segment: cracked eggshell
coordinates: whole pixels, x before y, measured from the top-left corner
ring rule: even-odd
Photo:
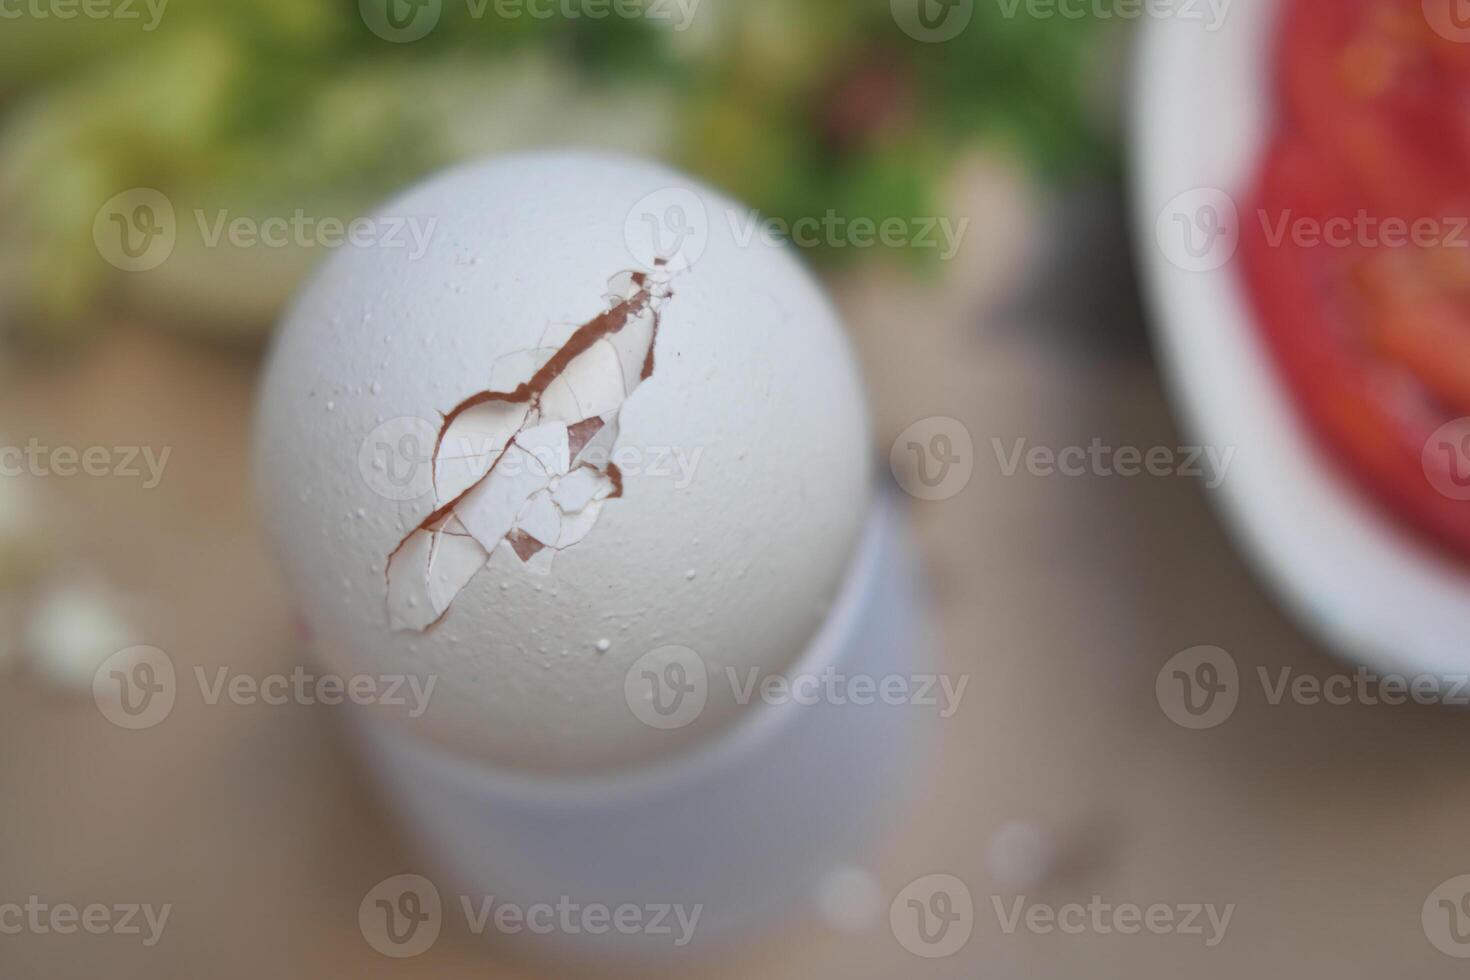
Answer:
[[[784,670],[805,650],[843,580],[871,497],[869,418],[856,363],[835,313],[817,284],[789,250],[740,233],[747,211],[677,172],[635,159],[569,152],[502,157],[441,174],[383,207],[378,228],[399,224],[431,231],[423,253],[384,234],[375,245],[347,245],[328,261],[299,297],[279,333],[260,395],[256,456],[258,495],[266,524],[322,660],[342,675],[418,675],[438,678],[426,711],[381,709],[417,735],[492,766],[545,773],[595,772],[638,766],[679,753],[762,707],[759,697],[739,705],[730,678]],[[614,428],[623,493],[603,500],[564,550],[525,562],[502,544],[455,596],[441,622],[423,631],[389,628],[385,565],[391,551],[436,510],[431,443],[445,413],[494,384],[491,368],[516,353],[542,351],[606,309],[609,280],[640,267],[629,233],[670,194],[708,234],[694,264],[671,272],[654,350],[654,371],[624,402]],[[630,706],[623,681],[640,656],[672,644],[693,649],[705,664],[708,691],[703,711],[678,729],[651,728]]]

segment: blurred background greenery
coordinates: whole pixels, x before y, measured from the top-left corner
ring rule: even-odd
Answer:
[[[943,182],[955,160],[979,146],[1043,181],[1112,169],[1110,93],[1115,87],[1118,32],[1090,18],[1016,16],[1011,4],[979,2],[967,28],[945,43],[922,43],[900,30],[888,0],[698,0],[687,23],[658,17],[536,17],[494,1],[445,0],[434,28],[412,43],[390,43],[367,26],[386,0],[175,0],[133,0],[137,18],[13,17],[0,22],[0,316],[10,334],[48,349],[76,345],[111,319],[131,315],[216,337],[255,341],[318,258],[310,248],[213,248],[180,217],[178,245],[166,264],[145,276],[125,276],[102,260],[93,244],[92,223],[104,201],[132,187],[158,188],[181,214],[357,216],[419,176],[466,157],[532,145],[572,144],[624,149],[667,160],[716,184],[770,217],[789,220],[828,213],[873,218],[946,213]],[[850,256],[834,248],[810,256],[817,263],[836,263]],[[556,0],[556,10],[588,8],[589,0]],[[940,275],[918,258],[908,263],[915,275]]]

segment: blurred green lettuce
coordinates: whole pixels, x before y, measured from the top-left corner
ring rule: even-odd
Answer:
[[[1104,26],[1094,21],[1006,16],[1002,4],[978,0],[970,26],[947,43],[920,43],[899,29],[888,0],[699,0],[687,25],[643,18],[505,16],[504,0],[443,0],[435,28],[413,43],[390,43],[367,27],[372,6],[399,0],[204,0],[171,0],[150,28],[148,0],[134,0],[135,21],[20,17],[0,24],[0,316],[34,336],[64,339],[93,330],[102,309],[127,311],[222,334],[257,337],[317,257],[308,250],[211,248],[182,220],[175,254],[148,275],[123,276],[102,260],[93,242],[93,222],[102,204],[129,187],[157,188],[183,213],[356,215],[427,172],[468,156],[541,144],[571,143],[625,149],[670,159],[776,219],[836,214],[871,218],[942,213],[939,188],[950,162],[975,143],[988,144],[1049,176],[1110,165],[1107,124],[1088,94],[1098,69]],[[555,0],[556,4],[595,11],[599,0]],[[835,249],[812,256],[822,262],[846,257]]]

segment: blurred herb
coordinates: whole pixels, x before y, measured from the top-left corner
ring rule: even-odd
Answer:
[[[1001,5],[977,4],[970,26],[950,42],[921,44],[896,27],[888,0],[702,0],[684,31],[652,19],[504,17],[495,1],[444,0],[436,28],[415,43],[390,44],[369,30],[355,0],[174,0],[153,32],[134,22],[21,18],[0,30],[0,186],[0,291],[34,323],[73,330],[86,321],[114,274],[92,248],[92,221],[101,202],[129,187],[155,187],[180,204],[250,211],[282,206],[362,211],[403,184],[465,155],[539,142],[609,143],[666,156],[777,219],[938,215],[947,162],[981,141],[1023,157],[1036,172],[1054,177],[1108,163],[1108,135],[1090,107],[1086,90],[1102,25],[1094,21],[1003,16]],[[295,281],[280,281],[247,319],[266,318]],[[840,261],[853,251],[829,247],[813,257]]]

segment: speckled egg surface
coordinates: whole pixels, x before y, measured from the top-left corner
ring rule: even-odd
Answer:
[[[843,580],[870,500],[869,427],[858,370],[836,317],[820,289],[789,249],[759,232],[752,213],[675,171],[634,159],[568,152],[499,157],[439,175],[384,207],[325,263],[284,321],[266,372],[258,419],[256,471],[263,516],[324,670],[386,686],[401,674],[434,681],[426,702],[384,711],[418,735],[495,767],[545,773],[601,772],[666,758],[716,733],[762,702],[739,694],[751,675],[782,671],[806,649]],[[671,712],[679,687],[702,683],[699,710]]]

